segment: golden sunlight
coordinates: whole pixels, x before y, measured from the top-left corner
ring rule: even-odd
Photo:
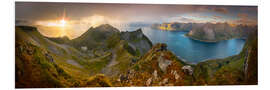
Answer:
[[[66,21],[67,20],[64,19],[60,20],[60,24],[63,28],[65,26],[66,22]]]

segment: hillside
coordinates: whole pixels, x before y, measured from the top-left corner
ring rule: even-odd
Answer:
[[[249,33],[250,33],[255,30],[257,30],[257,26],[252,26],[242,25],[232,26],[227,23],[219,23],[215,24],[209,23],[205,23],[207,24],[199,25],[195,25],[188,34],[185,35],[193,39],[202,41],[211,42],[215,42],[223,40],[226,40],[234,38],[241,38],[246,39]]]
[[[113,84],[121,86],[171,86],[194,85],[251,85],[256,85],[258,81],[257,76],[258,75],[257,66],[258,61],[257,56],[257,42],[256,35],[249,37],[248,41],[240,54],[222,59],[217,59],[201,62],[195,65],[188,64],[179,59],[170,51],[166,49],[166,44],[161,44],[159,43],[153,46],[151,50],[150,50],[142,57],[126,72],[122,74],[118,77],[116,82],[113,82]]]
[[[145,55],[138,60],[138,62],[133,65],[128,71],[120,75],[118,79],[118,83],[122,83],[118,85],[123,86],[169,86],[178,85],[176,86],[183,85],[189,85],[191,84],[193,79],[192,76],[192,70],[191,66],[183,62],[176,57],[171,51],[167,50],[167,48],[166,44],[159,44],[161,43],[154,45]],[[191,67],[186,69],[185,68],[185,67]]]
[[[213,24],[215,23],[178,23],[176,22],[172,23],[153,24],[152,27],[152,28],[160,30],[179,31],[187,31],[189,32],[185,35],[192,39],[207,42],[217,42],[222,40],[226,40],[236,38],[241,38],[245,39],[248,37],[249,33],[252,33],[252,31],[257,30],[257,26],[252,26],[244,25],[240,24],[240,25],[233,26],[227,23],[219,23]]]
[[[210,60],[197,64],[194,71],[194,76],[196,79],[196,84],[199,85],[207,84],[208,85],[233,85],[238,84],[236,85],[243,84],[252,84],[250,85],[258,84],[258,56],[257,50],[258,52],[257,46],[258,48],[257,37],[257,32],[254,32],[250,34],[245,45],[240,54],[222,59]]]
[[[142,29],[138,29],[138,30],[131,32],[121,32],[121,40],[124,40],[128,42],[128,44],[133,50],[129,52],[133,52],[139,55],[140,57],[140,55],[144,55],[147,51],[151,49],[152,45],[152,42],[143,34]]]
[[[16,50],[15,48],[16,53],[15,58],[16,58],[15,63],[15,73],[16,77],[15,81],[16,85],[16,88],[30,88],[53,87],[76,87],[99,86],[110,86],[110,84],[106,78],[104,76],[100,75],[93,76],[89,76],[87,72],[79,66],[66,62],[70,60],[65,60],[65,58],[70,58],[66,56],[64,56],[68,54],[63,51],[64,52],[60,52],[62,48],[56,46],[59,44],[52,43],[49,41],[38,32],[36,28],[28,26],[19,26],[17,27],[16,28],[16,42],[15,40]],[[54,52],[49,49],[49,47],[56,48],[58,52]],[[103,77],[103,79],[97,79],[101,77]]]
[[[107,60],[97,61],[97,65],[89,63],[92,66],[87,66],[88,69],[91,69],[96,68],[94,72],[95,73],[104,73],[104,74],[112,77],[117,75],[122,72],[126,71],[132,62],[142,55],[149,50],[152,46],[152,44],[148,38],[142,33],[141,29],[131,32],[122,32],[120,33],[118,29],[115,28],[108,24],[104,24],[99,26],[95,28],[91,28],[87,31],[81,36],[72,40],[68,43],[69,45],[74,47],[81,51],[83,53],[85,53],[89,56],[95,58],[104,57],[104,55],[109,55],[107,56],[111,59]]]
[[[120,32],[116,29],[108,25],[103,25],[96,28],[90,28],[94,31],[89,31],[84,34],[85,38],[79,37],[81,43],[87,42],[87,40],[97,40],[97,42],[103,43],[101,47],[105,47],[105,49],[101,49],[100,47],[96,47],[84,48],[79,48],[75,46],[80,44],[72,44],[75,41],[79,39],[71,40],[64,37],[56,38],[52,38],[46,37],[42,35],[38,32],[37,28],[29,26],[16,26],[16,49],[16,68],[16,73],[20,73],[16,77],[20,78],[16,82],[16,87],[80,87],[84,87],[89,86],[93,87],[98,86],[111,86],[109,78],[116,76],[120,73],[124,72],[135,62],[133,61],[142,55],[130,52],[133,50],[140,52],[148,51],[152,45],[146,37],[141,32],[132,34],[127,34],[130,32],[126,32],[125,37],[132,39],[139,42],[143,42],[147,47],[141,48],[143,47],[136,46],[136,49],[131,48],[131,45],[135,42],[129,41],[121,40]],[[31,73],[37,70],[41,72],[36,73],[47,73],[46,76],[39,76],[39,74],[31,74],[23,75],[26,73]],[[33,80],[29,81],[27,80],[31,77],[37,77],[35,79],[39,78],[43,82],[48,84],[41,85],[41,82]],[[52,71],[46,71],[47,69],[40,67],[43,63],[38,62],[44,62],[50,66],[46,68],[52,69]],[[101,36],[107,34],[106,36],[102,37],[97,36],[97,37],[90,35],[96,35],[98,34]],[[25,59],[26,60],[33,60],[29,63],[26,63]],[[132,37],[137,34],[142,37]],[[60,73],[65,73],[66,76],[61,76]],[[48,80],[45,78],[51,78],[55,81]],[[92,43],[86,44],[87,45],[95,45]],[[27,52],[32,52],[29,56]],[[106,85],[100,85],[99,82],[104,84]],[[38,56],[34,56],[33,54],[38,54]],[[34,67],[38,67],[35,69],[30,69]],[[60,72],[56,71],[61,68]],[[97,39],[103,39],[100,41]],[[108,30],[115,29],[112,31]],[[26,72],[23,70],[27,70]],[[21,78],[26,77],[28,78]],[[27,49],[30,48],[30,50]]]
[[[108,24],[104,24],[102,25],[101,25],[95,28],[92,27],[89,29],[79,37],[72,40],[71,43],[73,46],[79,49],[83,47],[86,47],[90,49],[97,48],[106,48],[106,44],[105,41],[111,38],[115,35],[120,34],[120,31],[117,29]]]
[[[119,30],[107,24],[95,28],[91,28],[80,37],[70,40],[64,37],[60,38],[51,38],[45,37],[38,32],[37,28],[29,26],[16,26],[15,42],[16,46],[15,64],[16,88],[37,87],[91,87],[124,86],[171,86],[194,85],[220,85],[243,84],[257,84],[257,65],[258,61],[257,56],[257,31],[249,33],[246,44],[240,54],[222,59],[210,60],[199,63],[195,65],[188,64],[180,59],[169,50],[167,50],[167,45],[159,43],[152,46],[151,41],[143,34],[141,29],[130,32],[119,32]]]

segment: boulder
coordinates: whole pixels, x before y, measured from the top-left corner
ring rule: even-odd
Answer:
[[[83,51],[87,51],[88,47],[87,49],[87,46],[82,46],[81,49]]]
[[[165,59],[161,56],[158,58],[158,62],[160,69],[164,72],[166,72],[167,67],[172,63],[172,61]]]
[[[152,75],[153,75],[154,79],[155,80],[159,79],[158,78],[157,70],[155,70]]]
[[[172,74],[174,75],[175,80],[179,80],[177,79],[181,78],[179,74],[178,74],[176,70],[172,70],[171,73]]]
[[[182,67],[182,69],[184,72],[185,73],[191,75],[193,74],[193,69],[190,65],[186,65]]]
[[[146,82],[146,86],[150,86],[152,82],[152,78],[149,78]]]

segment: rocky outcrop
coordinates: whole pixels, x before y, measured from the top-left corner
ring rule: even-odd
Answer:
[[[121,85],[140,86],[159,86],[159,85],[163,86],[182,85],[187,85],[191,82],[190,78],[192,78],[192,76],[188,74],[184,74],[186,73],[181,69],[186,63],[181,62],[171,51],[167,50],[166,44],[159,43],[155,45],[145,54],[145,55],[138,60],[126,74],[122,75],[122,77],[125,77],[129,79],[127,80],[122,81]],[[186,81],[183,80],[187,79],[186,80]]]
[[[191,75],[193,74],[193,70],[191,66],[187,65],[185,66],[183,66],[182,69],[186,74]]]
[[[126,32],[121,32],[121,40],[124,40],[128,42],[128,46],[132,48],[133,50],[134,51],[138,53],[136,54],[143,55],[147,52],[147,51],[151,49],[152,45],[152,42],[143,34],[142,29],[137,29],[136,31]]]
[[[166,72],[168,66],[171,65],[172,61],[168,60],[163,58],[163,56],[160,56],[158,59],[158,64],[160,69],[164,72]]]
[[[225,22],[225,23],[186,23],[182,23],[175,22],[171,23],[167,23],[157,24],[153,24],[152,27],[154,29],[162,30],[177,31],[189,31],[188,35],[187,33],[186,35],[193,39],[202,41],[211,42],[215,42],[219,41],[224,40],[235,38],[247,38],[248,34],[254,30],[258,29],[257,28],[257,26],[242,25],[242,24],[234,26],[235,25],[231,25]]]
[[[203,24],[194,24],[192,28],[188,34],[185,34],[188,36],[193,39],[202,41],[211,42],[215,42],[219,41],[224,40],[235,38],[247,38],[247,35],[251,32],[257,29],[257,26],[252,26],[242,25],[232,26],[227,23],[215,23],[217,24],[209,23],[205,23]]]
[[[176,80],[181,79],[181,77],[176,70],[172,70],[171,73],[171,75],[172,73],[175,79]]]

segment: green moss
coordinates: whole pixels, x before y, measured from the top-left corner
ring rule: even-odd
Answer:
[[[112,86],[111,83],[110,83],[108,78],[107,78],[102,74],[97,74],[97,75],[90,77],[87,81],[87,86],[98,87],[111,87]]]
[[[131,54],[135,56],[137,55],[139,54],[137,54],[139,50],[138,49],[134,50],[133,48],[129,46],[127,42],[123,44],[125,45],[123,46],[124,48],[125,49]]]
[[[117,34],[113,34],[110,38],[107,39],[109,40],[106,40],[107,44],[107,48],[109,48],[110,49],[115,47],[120,41],[120,34],[119,33],[115,33]]]
[[[107,55],[95,60],[95,61],[87,63],[88,64],[83,64],[86,68],[90,70],[92,74],[94,74],[99,73],[105,66],[106,68],[106,66],[109,62],[112,56],[110,53],[109,55]]]

